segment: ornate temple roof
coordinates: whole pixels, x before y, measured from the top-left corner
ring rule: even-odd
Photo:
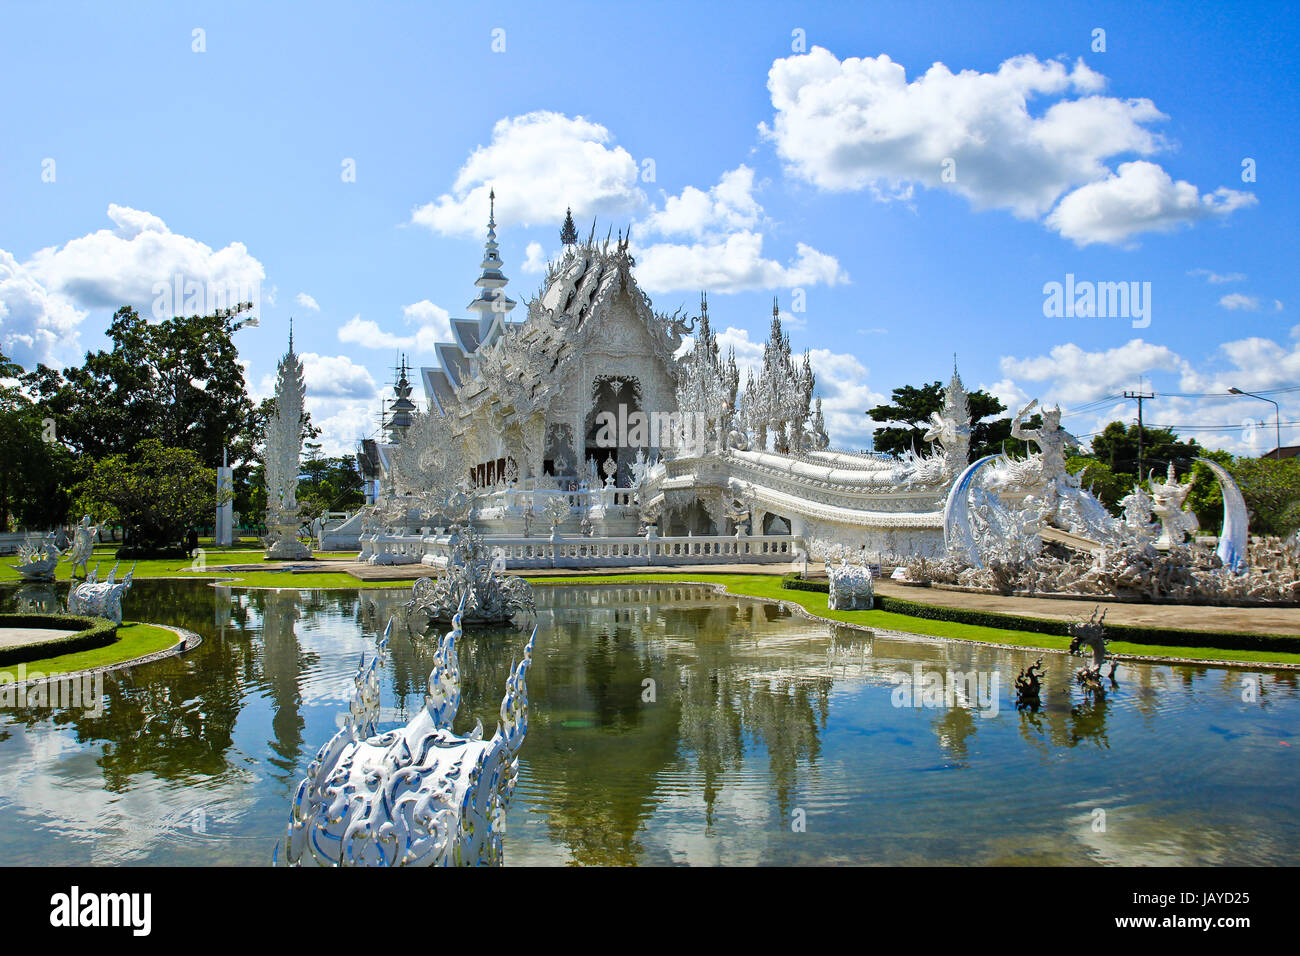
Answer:
[[[497,245],[493,207],[481,274],[476,282],[482,293],[468,306],[479,318],[452,320],[453,342],[437,343],[438,367],[420,369],[424,386],[432,404],[444,415],[458,415],[485,402],[496,402],[516,417],[533,412],[563,377],[559,368],[581,352],[599,322],[591,319],[605,313],[617,294],[628,293],[635,313],[645,325],[655,354],[670,370],[675,368],[673,355],[692,328],[675,316],[658,315],[634,281],[629,237],[607,235],[603,241],[595,240],[595,223],[586,241],[566,243],[561,259],[550,265],[537,296],[527,303],[527,317],[521,322],[507,321],[515,303],[505,295],[505,279]]]

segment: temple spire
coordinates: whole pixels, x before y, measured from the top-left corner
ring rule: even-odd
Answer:
[[[394,369],[396,380],[394,387],[395,399],[389,406],[387,419],[384,428],[389,431],[392,444],[400,444],[413,421],[413,413],[418,409],[410,398],[413,388],[408,378],[409,366],[406,356],[402,355]]]
[[[515,307],[516,303],[505,295],[503,290],[508,281],[502,270],[502,264],[495,232],[495,193],[494,188],[489,193],[490,209],[484,256],[481,265],[481,274],[474,284],[483,291],[467,306],[469,310],[478,314],[481,338],[486,341],[494,337],[493,326],[499,316],[502,323],[509,312]]]
[[[578,235],[576,231],[576,226],[572,217],[571,211],[571,207],[566,208],[566,216],[560,234],[561,242],[565,247],[575,245],[578,241]]]

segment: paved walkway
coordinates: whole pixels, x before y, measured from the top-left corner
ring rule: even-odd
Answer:
[[[0,627],[0,647],[9,648],[46,641],[78,633],[74,630],[41,628]]]
[[[875,583],[877,593],[925,604],[1052,619],[1071,620],[1088,619],[1096,607],[1106,610],[1106,623],[1191,630],[1300,635],[1300,608],[1250,608],[1180,605],[1139,604],[1071,599],[1017,597],[901,585],[893,581],[878,579]]]

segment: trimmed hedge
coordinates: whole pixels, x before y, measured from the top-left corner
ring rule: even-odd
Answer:
[[[36,660],[108,646],[117,640],[118,624],[103,618],[63,614],[0,614],[0,627],[29,628],[42,628],[64,630],[75,629],[76,633],[15,647],[0,648],[0,666]]]
[[[788,573],[782,577],[781,584],[784,589],[813,591],[829,594],[829,581],[812,581],[801,578],[796,573]]]
[[[1300,636],[1273,635],[1232,632],[1198,631],[1113,624],[1106,624],[1105,628],[1108,639],[1134,644],[1300,653]],[[874,605],[877,610],[933,620],[1065,637],[1069,637],[1069,621],[1044,619],[985,611],[949,607],[905,600],[876,593]],[[828,582],[801,580],[795,574],[782,577],[782,586],[786,589],[829,592]]]

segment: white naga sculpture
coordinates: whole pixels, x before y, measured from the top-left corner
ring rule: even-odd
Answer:
[[[18,549],[19,565],[9,565],[20,574],[25,581],[52,581],[55,576],[55,570],[60,559],[61,552],[54,540],[55,536],[52,531],[44,541],[37,542],[29,537]]]
[[[829,584],[828,608],[832,610],[869,610],[873,608],[874,592],[870,569],[862,565],[851,565],[843,558],[838,566],[827,565]]]
[[[370,663],[363,661],[355,679],[356,689],[345,726],[321,749],[298,788],[291,811],[285,845],[287,864],[386,866],[498,865],[502,862],[506,812],[518,775],[518,752],[525,739],[528,724],[527,675],[537,634],[534,629],[517,667],[512,663],[496,733],[484,741],[481,721],[467,737],[457,736],[452,729],[461,693],[456,643],[462,635],[459,613],[436,651],[424,707],[405,727],[375,735],[380,699],[378,676],[392,627],[391,619]]]
[[[267,558],[277,560],[302,560],[311,558],[311,550],[297,538],[301,526],[296,498],[301,453],[302,417],[305,394],[303,364],[294,351],[291,328],[288,351],[278,365],[276,392],[276,414],[268,422],[266,428],[265,477],[267,505],[266,520],[268,532],[264,540]]]
[[[97,582],[98,567],[88,575],[85,582],[73,586],[68,595],[67,606],[68,613],[105,618],[116,623],[122,623],[121,600],[126,591],[130,589],[135,568],[135,564],[120,583],[116,581],[118,565],[116,563],[105,582]]]
[[[1174,463],[1169,462],[1165,482],[1158,482],[1149,476],[1149,483],[1153,500],[1152,513],[1159,519],[1162,529],[1161,536],[1155,541],[1155,548],[1165,551],[1182,543],[1185,535],[1194,533],[1200,526],[1194,514],[1183,510],[1183,504],[1192,486],[1192,482],[1180,483],[1176,477]]]
[[[94,546],[99,534],[99,527],[92,524],[89,516],[85,515],[75,530],[73,543],[69,551],[65,554],[64,559],[70,561],[72,573],[74,577],[79,567],[83,577],[87,575],[87,564],[92,555]]]
[[[447,623],[457,614],[468,624],[506,624],[519,612],[534,613],[535,604],[531,585],[522,578],[504,573],[504,559],[488,553],[481,535],[471,529],[455,529],[452,534],[447,566],[436,581],[421,577],[413,586],[408,611],[422,611],[431,623]]]

